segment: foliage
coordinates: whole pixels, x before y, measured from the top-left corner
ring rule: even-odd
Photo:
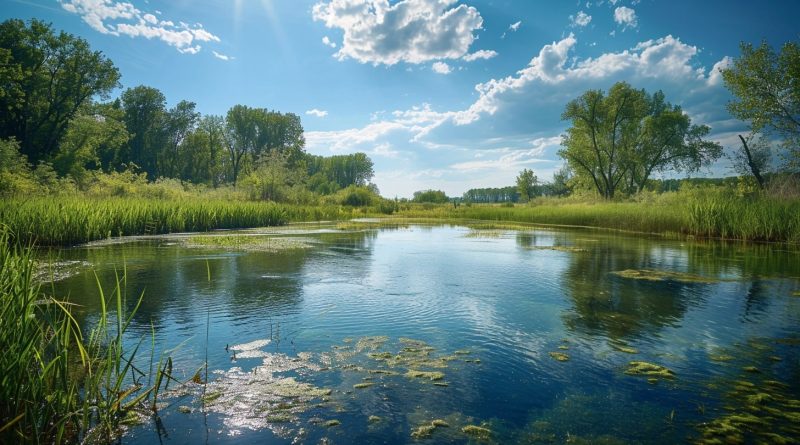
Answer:
[[[46,295],[33,280],[35,264],[31,247],[12,242],[7,228],[0,231],[0,347],[4,352],[0,357],[0,443],[47,443],[110,442],[119,434],[122,421],[130,414],[136,415],[137,410],[145,411],[144,402],[156,396],[164,380],[172,378],[166,366],[157,368],[157,384],[147,387],[134,383],[146,375],[131,366],[139,347],[123,350],[123,338],[138,305],[130,312],[124,310],[127,306],[122,289],[125,278],[118,279],[113,293],[107,296],[98,285],[102,308],[110,306],[111,314],[103,310],[95,328],[85,338],[72,313],[70,304]]]
[[[777,54],[765,41],[757,47],[744,42],[740,46],[742,55],[733,61],[731,65],[722,71],[722,77],[726,85],[736,98],[728,104],[728,110],[735,117],[750,123],[752,132],[756,133],[773,134],[781,138],[783,147],[787,150],[787,166],[792,169],[800,170],[800,45],[795,42],[787,42]]]
[[[449,198],[447,196],[443,191],[439,190],[435,190],[429,189],[430,190],[420,191],[414,192],[413,198],[413,202],[420,203],[443,203],[448,202]]]
[[[528,202],[531,198],[535,196],[535,188],[538,183],[538,179],[532,170],[526,168],[520,172],[516,179],[516,187],[519,194],[519,200],[522,202]]]
[[[600,196],[611,200],[619,190],[630,194],[643,190],[652,173],[669,168],[676,171],[694,171],[718,158],[722,152],[721,146],[703,139],[710,131],[707,126],[691,125],[691,119],[678,107],[665,102],[664,95],[660,91],[650,95],[643,90],[636,90],[626,83],[620,82],[612,86],[607,95],[599,90],[590,90],[568,104],[561,118],[573,122],[562,141],[563,148],[559,153],[576,173],[593,186]]]
[[[22,20],[12,19],[0,24],[0,50],[3,68],[0,72],[0,83],[2,90],[0,94],[0,139],[14,138],[20,142],[21,151],[33,164],[47,159],[57,152],[59,142],[66,133],[68,124],[82,106],[94,96],[104,97],[117,87],[120,75],[113,63],[98,51],[92,51],[86,41],[64,32],[57,33],[46,23],[33,19],[26,25]]]
[[[366,186],[374,175],[373,162],[366,154],[359,152],[351,154],[326,157],[307,155],[305,161],[307,165],[308,176],[315,179],[312,189],[322,194],[329,194],[335,192],[339,188],[344,188],[351,185]]]

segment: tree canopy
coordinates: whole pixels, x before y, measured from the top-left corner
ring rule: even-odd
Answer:
[[[594,186],[599,195],[607,199],[613,198],[617,192],[634,193],[642,190],[654,172],[670,170],[675,171],[695,171],[717,159],[722,154],[722,147],[718,144],[704,139],[711,129],[704,125],[692,125],[689,116],[679,107],[666,102],[663,93],[659,91],[651,95],[643,90],[632,88],[628,83],[620,82],[613,85],[607,94],[599,90],[590,90],[568,104],[561,118],[573,123],[561,140],[563,148],[559,152],[575,173]]]
[[[62,138],[67,132],[69,122],[84,104],[94,96],[105,97],[119,85],[120,74],[112,62],[97,51],[92,51],[86,41],[64,32],[56,33],[49,24],[34,19],[27,23],[13,18],[0,24],[0,109],[4,110],[0,115],[0,139],[14,138],[19,141],[21,151],[30,161],[35,163],[55,154]]]
[[[786,167],[795,170],[800,169],[800,45],[795,42],[787,42],[777,54],[766,42],[762,42],[757,48],[748,43],[741,43],[741,56],[733,60],[732,64],[722,71],[722,76],[726,86],[736,98],[727,104],[728,111],[735,117],[748,122],[751,127],[751,135],[742,139],[743,156],[756,164],[763,153],[754,155],[745,141],[758,134],[778,137],[786,155]]]

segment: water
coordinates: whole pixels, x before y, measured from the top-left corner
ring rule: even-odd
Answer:
[[[342,231],[329,226],[301,225],[278,230],[246,231],[246,235],[298,238],[306,248],[263,252],[263,248],[187,247],[187,237],[146,238],[59,251],[59,259],[92,266],[54,285],[56,292],[80,304],[79,321],[89,328],[98,315],[95,274],[108,290],[116,274],[126,270],[128,306],[144,291],[143,302],[132,322],[130,345],[154,331],[158,352],[172,349],[175,377],[188,381],[207,359],[211,375],[204,414],[201,385],[190,384],[165,401],[158,420],[132,427],[123,438],[124,443],[371,443],[565,443],[677,443],[718,438],[730,441],[778,441],[771,433],[798,444],[800,407],[800,252],[782,247],[648,239],[601,231],[481,230],[445,225]],[[661,365],[675,374],[670,378],[626,374],[632,360]],[[636,279],[616,272],[635,270],[673,272],[662,280]],[[488,429],[488,438],[472,436],[461,430],[469,424]],[[436,419],[443,419],[449,426],[416,430]],[[411,377],[409,371],[442,372],[442,376]],[[140,353],[138,364],[147,368],[150,355]]]

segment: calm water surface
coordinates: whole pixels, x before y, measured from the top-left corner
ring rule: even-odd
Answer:
[[[187,381],[208,357],[211,382],[203,399],[199,384],[171,393],[157,420],[130,429],[123,443],[428,443],[680,443],[708,439],[772,443],[776,434],[797,444],[800,400],[800,252],[782,247],[690,242],[625,236],[602,231],[506,230],[473,230],[467,227],[414,225],[374,230],[341,231],[329,226],[306,225],[242,233],[300,239],[308,248],[271,252],[190,246],[179,236],[80,247],[59,252],[60,259],[84,261],[92,266],[56,284],[56,292],[82,305],[80,319],[88,329],[99,315],[95,275],[110,289],[116,272],[126,268],[128,305],[143,291],[145,296],[132,324],[131,345],[154,329],[158,351],[172,350],[175,375]],[[645,376],[626,373],[634,360],[669,368],[672,376]],[[490,429],[488,438],[473,437],[461,431],[468,424]],[[436,418],[450,425],[411,434]],[[148,367],[149,352],[139,356],[140,366]],[[637,278],[617,271],[645,271]],[[414,377],[409,371],[436,373]],[[671,274],[651,277],[652,271]]]

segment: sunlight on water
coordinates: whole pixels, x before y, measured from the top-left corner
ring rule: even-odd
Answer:
[[[208,357],[209,380],[169,388],[157,421],[132,428],[124,439],[129,443],[174,442],[315,443],[325,439],[336,443],[667,443],[793,443],[800,434],[800,281],[797,271],[799,251],[774,247],[629,237],[602,231],[564,231],[526,227],[393,225],[367,220],[338,225],[214,233],[231,239],[188,245],[192,235],[140,238],[59,251],[59,261],[82,265],[77,274],[55,283],[56,290],[80,304],[79,321],[88,327],[97,317],[94,269],[103,283],[112,281],[115,271],[127,270],[128,302],[144,291],[142,304],[132,323],[130,345],[155,329],[158,348],[167,349],[183,344],[173,353],[176,376],[188,382]],[[237,246],[252,239],[266,246],[264,235],[284,240],[265,249]]]

